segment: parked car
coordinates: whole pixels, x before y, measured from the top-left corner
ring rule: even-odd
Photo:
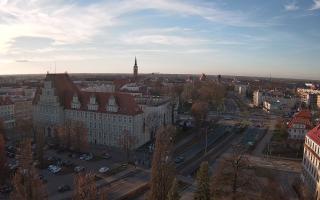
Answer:
[[[84,160],[88,161],[93,159],[93,154],[89,153],[91,154],[82,154],[79,158],[80,160]]]
[[[6,145],[6,149],[8,152],[15,153],[16,152],[16,148],[14,146],[10,145],[8,145],[7,147]]]
[[[12,163],[8,164],[9,169],[13,171],[15,171],[19,166],[18,162],[14,162],[16,163]]]
[[[15,158],[15,154],[11,152],[7,151],[6,155],[7,153],[7,157],[11,158]]]
[[[84,160],[88,161],[93,159],[93,154],[88,154],[85,158]]]
[[[109,171],[110,169],[107,167],[102,167],[99,169],[99,173],[105,173]]]
[[[78,173],[85,170],[85,167],[81,166],[77,166],[74,168],[74,172]]]
[[[47,183],[47,179],[42,175],[39,175],[39,179],[43,181],[43,183]]]
[[[179,156],[175,159],[175,163],[178,164],[183,162],[184,161],[184,157],[183,156]]]
[[[68,167],[69,167],[73,166],[73,162],[69,161],[71,160],[65,160],[67,161],[62,161],[62,165]]]
[[[68,191],[72,190],[70,189],[72,188],[68,185],[62,185],[58,187],[58,192],[62,193]]]
[[[106,153],[105,153],[101,156],[105,159],[111,159],[112,157],[110,154]]]
[[[4,194],[8,194],[9,193],[13,190],[13,187],[9,185],[5,185],[5,186],[0,187],[0,193]]]
[[[49,165],[48,168],[48,170],[54,174],[55,174],[61,171],[61,167],[54,165]]]

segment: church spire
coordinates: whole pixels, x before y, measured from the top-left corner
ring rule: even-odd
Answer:
[[[138,69],[137,60],[135,56],[135,63],[133,69],[133,75],[135,80],[137,80],[138,76]]]

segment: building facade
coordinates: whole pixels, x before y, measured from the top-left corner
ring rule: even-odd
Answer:
[[[150,135],[150,138],[154,138],[156,132],[160,127],[165,125],[172,124],[174,116],[173,115],[173,108],[169,98],[164,97],[142,96],[138,96],[134,98],[138,104],[143,111],[144,115],[144,130],[146,134]]]
[[[21,120],[19,119],[26,120],[31,120],[32,118],[32,100],[28,99],[15,99],[14,102],[14,116],[16,120]]]
[[[1,96],[0,99],[0,120],[2,120],[3,124],[5,129],[11,129],[15,127],[14,109],[14,104],[10,98],[6,96]]]
[[[119,138],[122,133],[127,132],[136,138],[136,142],[135,146],[137,147],[142,145],[150,140],[150,135],[144,131],[144,114],[132,95],[124,93],[90,92],[84,91],[80,91],[67,74],[47,74],[42,87],[38,89],[33,102],[33,120],[34,124],[45,128],[47,136],[54,136],[54,128],[58,125],[62,125],[68,121],[82,121],[88,130],[88,139],[90,143],[112,146],[119,146]]]
[[[319,169],[320,165],[320,125],[317,126],[307,133],[305,140],[304,149],[304,153],[302,165],[302,172],[301,176],[302,180],[308,187],[311,193],[314,194],[314,199],[319,200],[320,200],[320,186],[319,177],[320,173]]]

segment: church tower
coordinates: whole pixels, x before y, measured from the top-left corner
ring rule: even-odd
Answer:
[[[138,76],[138,69],[137,60],[135,56],[135,63],[133,69],[134,80],[137,80]]]

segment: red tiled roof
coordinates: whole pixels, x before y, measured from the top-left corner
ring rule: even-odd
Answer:
[[[9,98],[11,97],[5,96],[6,97],[2,96],[0,98],[0,106],[5,105],[9,105],[13,104],[12,100]]]
[[[311,120],[312,116],[310,111],[308,110],[301,110],[301,111],[295,114],[290,122],[289,121],[288,128],[293,128],[291,127],[295,124],[302,124],[306,125],[307,130],[312,128],[312,124]]]
[[[115,99],[118,106],[118,114],[122,114],[133,115],[138,114],[143,112],[135,101],[133,96],[129,94],[125,93],[121,93],[93,92],[80,91],[67,74],[47,74],[45,80],[49,80],[53,82],[53,86],[55,89],[56,94],[59,98],[60,103],[63,107],[67,109],[71,109],[71,103],[74,95],[78,96],[81,105],[80,110],[88,110],[88,106],[91,96],[96,96],[96,101],[98,105],[98,112],[106,112],[106,106],[110,97],[114,96]],[[33,102],[35,105],[39,101],[39,97],[41,92],[40,88],[38,88]]]
[[[307,133],[307,136],[311,139],[316,143],[319,145],[320,145],[320,124],[318,124],[318,125]]]

